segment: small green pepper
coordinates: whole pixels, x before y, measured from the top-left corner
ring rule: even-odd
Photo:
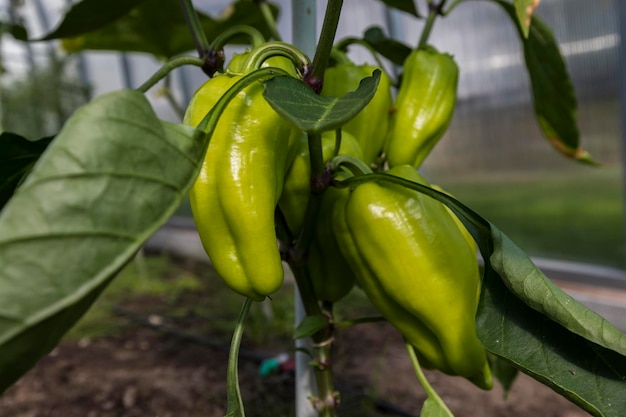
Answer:
[[[389,134],[385,148],[386,159],[391,167],[407,164],[418,168],[446,131],[451,121],[455,107],[459,72],[458,67],[451,55],[439,53],[433,47],[425,47],[414,51],[405,59],[403,79],[397,95],[391,115],[391,121]]]
[[[385,72],[382,70],[380,81],[376,93],[370,102],[351,120],[342,126],[343,130],[352,134],[357,140],[363,152],[363,160],[368,166],[374,162],[382,151],[386,138],[389,125],[389,114],[392,104],[390,81]],[[321,96],[339,97],[357,89],[361,80],[372,75],[373,71],[381,68],[371,65],[355,65],[342,52],[334,51],[333,57],[340,60],[337,65],[326,69]]]

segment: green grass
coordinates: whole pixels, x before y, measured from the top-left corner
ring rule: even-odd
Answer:
[[[532,256],[551,257],[559,259],[600,264],[622,268],[626,266],[626,248],[624,242],[624,208],[621,170],[613,168],[586,169],[559,174],[527,175],[491,178],[469,178],[462,181],[450,181],[440,184],[457,198],[483,216],[510,237],[524,250]]]
[[[93,338],[115,334],[121,330],[123,320],[114,315],[112,311],[113,307],[125,301],[142,297],[160,297],[167,303],[173,302],[184,293],[190,291],[198,291],[202,286],[201,278],[194,274],[174,265],[167,256],[153,257],[144,257],[140,254],[124,268],[106,289],[94,304],[75,326],[65,335],[65,339],[75,340],[83,338]]]
[[[202,327],[191,330],[202,334],[206,332],[229,341],[243,301],[243,297],[229,289],[216,274],[213,268],[209,265],[172,259],[166,255],[144,257],[140,256],[129,263],[114,280],[77,324],[66,334],[65,338],[71,340],[87,339],[119,334],[128,324],[128,320],[113,313],[114,307],[121,306],[142,315],[163,314],[169,317],[184,317],[190,314],[201,319]],[[271,301],[253,304],[246,325],[246,341],[254,345],[261,345],[286,342],[291,343],[294,319],[293,286],[286,285],[273,295]]]

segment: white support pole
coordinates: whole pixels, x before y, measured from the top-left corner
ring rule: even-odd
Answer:
[[[317,10],[316,0],[292,0],[292,34],[293,44],[310,57],[313,57],[316,48],[317,28],[316,22]],[[316,417],[317,413],[313,408],[309,398],[315,391],[315,385],[312,373],[310,369],[309,362],[311,358],[301,351],[296,351],[295,357],[296,367],[295,395],[296,397],[296,417]],[[295,295],[295,308],[296,324],[300,323],[305,316],[304,308],[301,301],[300,295],[296,286]],[[301,348],[309,350],[311,346],[307,339],[300,339],[296,341],[296,348]]]

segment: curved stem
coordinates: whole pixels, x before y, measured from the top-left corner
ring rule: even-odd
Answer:
[[[322,27],[320,37],[312,65],[311,73],[305,79],[317,92],[321,91],[324,74],[333,45],[343,4],[343,0],[328,0],[328,2]]]
[[[143,93],[145,93],[162,79],[164,78],[174,69],[184,65],[194,65],[202,67],[204,63],[203,59],[187,56],[182,57],[174,58],[166,63],[153,75],[145,82],[141,86],[136,89]]]
[[[260,8],[264,19],[269,29],[271,37],[277,41],[281,41],[282,39],[277,27],[276,21],[273,14],[269,3],[265,0],[259,0],[258,4]]]
[[[244,73],[260,68],[264,61],[273,56],[284,56],[291,59],[302,74],[310,64],[310,60],[304,53],[294,46],[284,42],[274,41],[272,42],[268,42],[252,51],[246,59],[242,69]]]
[[[406,347],[410,357],[414,370],[419,381],[422,386],[426,392],[429,399],[435,402],[439,405],[440,410],[448,416],[453,417],[452,413],[437,393],[432,387],[429,383],[424,374],[420,366],[415,350],[411,344],[405,343]]]
[[[237,413],[236,415],[244,416],[244,408],[239,387],[238,372],[238,359],[240,346],[244,327],[244,323],[252,303],[252,299],[246,298],[243,305],[234,330],[229,353],[227,377],[227,415],[231,415],[231,413]]]
[[[218,35],[209,45],[209,49],[213,51],[221,50],[232,38],[238,35],[243,34],[247,35],[250,40],[250,43],[253,48],[262,44],[266,41],[262,33],[254,27],[246,25],[236,25],[225,30]]]
[[[349,155],[338,155],[332,159],[330,164],[332,171],[335,171],[342,167],[345,167],[358,177],[364,176],[364,174],[368,174],[368,179],[370,174],[372,174],[372,170],[363,162],[356,158]]]
[[[334,157],[338,155],[341,147],[342,141],[342,132],[341,128],[337,128],[335,131],[335,145],[334,147],[332,156]]]

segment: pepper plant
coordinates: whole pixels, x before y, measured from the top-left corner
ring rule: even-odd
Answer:
[[[163,67],[136,90],[125,89],[100,96],[76,111],[54,138],[35,140],[4,131],[0,137],[0,392],[6,390],[56,345],[155,230],[164,224],[189,193],[202,244],[224,283],[242,295],[242,313],[233,337],[228,374],[228,416],[243,416],[245,401],[238,388],[237,355],[246,316],[252,302],[268,302],[283,282],[283,259],[293,271],[306,316],[296,327],[295,338],[311,338],[310,362],[318,387],[310,402],[321,417],[341,415],[340,396],[332,382],[333,335],[347,326],[385,319],[403,335],[418,378],[428,395],[421,412],[422,417],[453,415],[422,374],[423,367],[466,378],[480,389],[490,389],[496,380],[506,384],[512,370],[525,372],[595,416],[616,417],[626,415],[626,335],[556,287],[504,233],[458,200],[430,184],[416,171],[446,131],[455,107],[459,69],[452,56],[430,44],[432,26],[459,7],[482,7],[481,3],[468,0],[382,1],[424,21],[421,38],[411,47],[372,28],[360,38],[335,39],[343,1],[328,0],[320,37],[309,57],[299,46],[283,42],[276,24],[277,8],[265,1],[236,0],[228,16],[217,20],[198,12],[190,0],[175,2],[160,0],[110,1],[84,0],[68,10],[59,26],[42,40],[58,40],[70,52],[94,49],[147,52],[164,61]],[[533,14],[539,0],[488,0],[502,8],[502,16],[517,28],[531,83],[535,110],[542,131],[554,149],[579,162],[595,163],[579,143],[575,97],[566,67],[550,28]],[[181,65],[192,65],[209,77],[193,97],[180,124],[159,120],[144,94]],[[332,309],[349,291],[364,291],[381,317],[358,317],[338,323]],[[345,53],[356,44],[372,52],[371,64],[354,65]],[[223,46],[233,43],[248,46],[244,53],[226,57]],[[402,67],[402,77],[395,80],[384,71],[391,64]],[[293,0],[294,11],[303,12],[307,1]],[[480,269],[477,262],[478,250],[485,264]],[[195,48],[198,56],[184,55]]]

